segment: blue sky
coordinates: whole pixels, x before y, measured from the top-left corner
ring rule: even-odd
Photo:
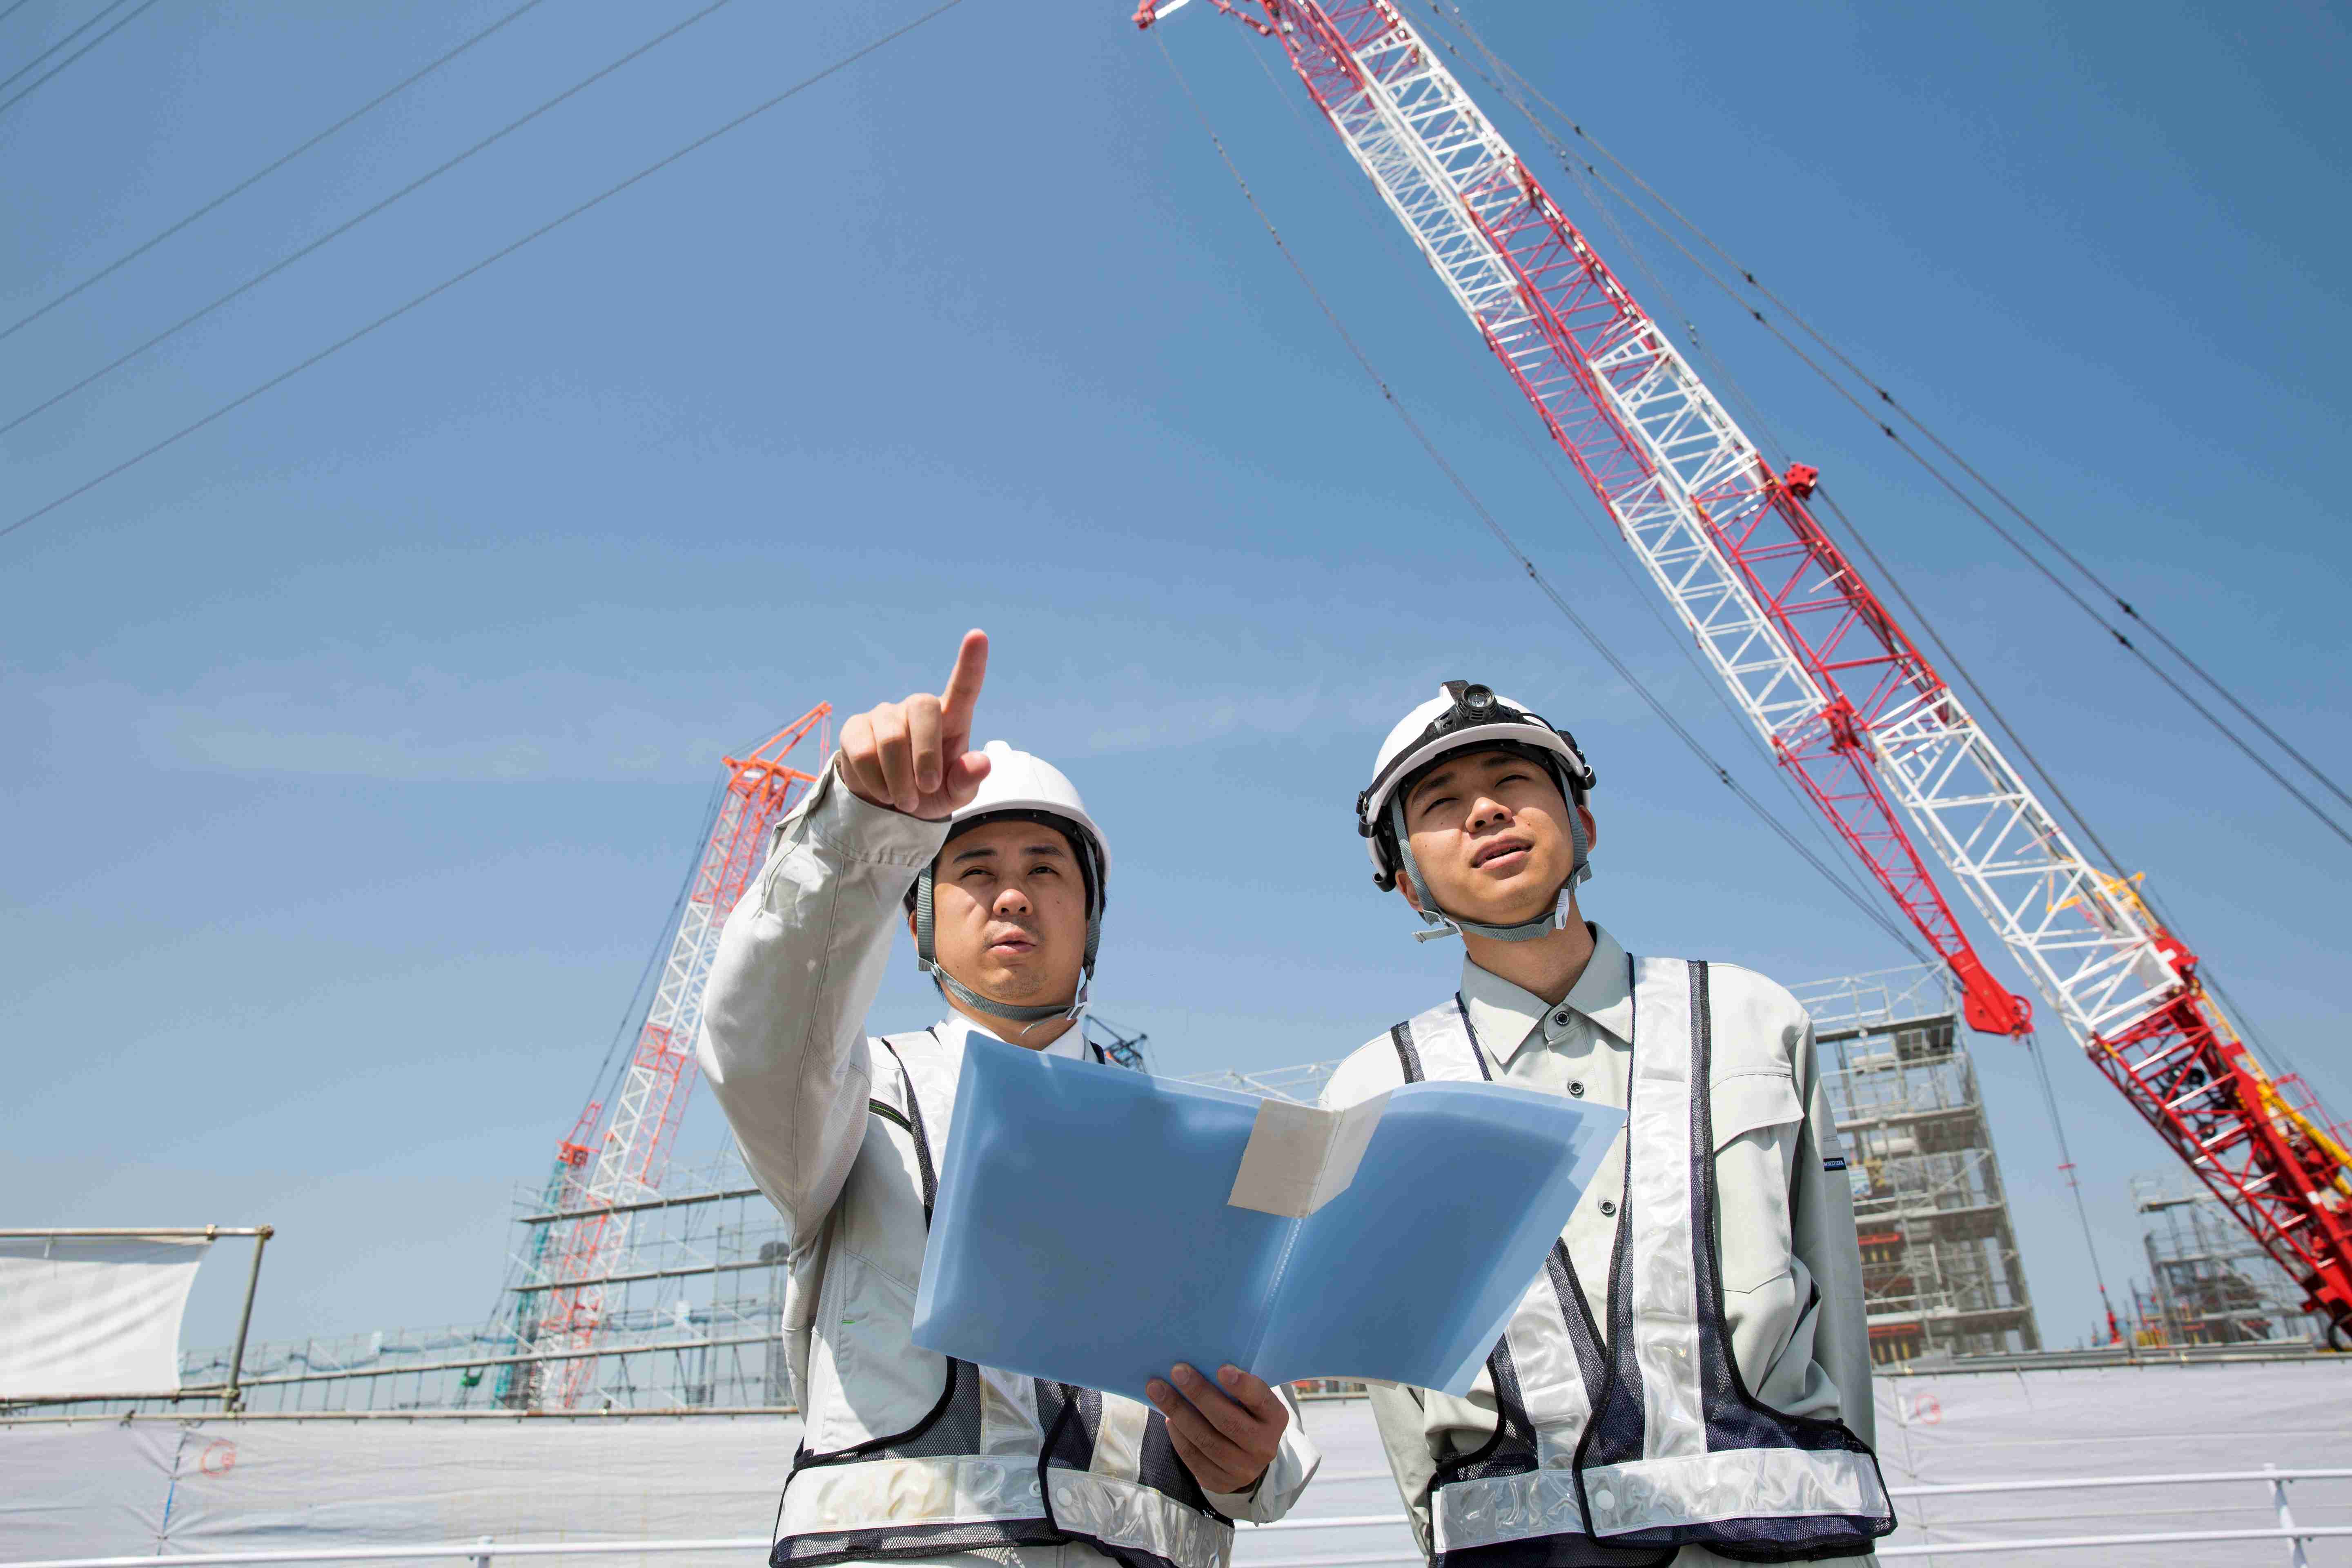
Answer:
[[[1064,762],[1112,835],[1119,862],[1098,998],[1178,1072],[1335,1057],[1444,989],[1456,960],[1371,889],[1348,807],[1386,724],[1448,676],[1476,675],[1572,724],[1600,768],[1602,842],[1586,906],[1633,946],[1740,961],[1790,981],[1894,965],[1906,955],[1743,811],[1515,573],[1390,414],[1256,225],[1127,5],[966,4],[0,543],[0,786],[6,797],[0,1180],[14,1224],[277,1224],[256,1332],[272,1338],[478,1319],[493,1302],[513,1184],[537,1181],[585,1091],[684,869],[718,757],[824,700],[846,711],[938,682],[966,625],[997,639],[979,727]],[[2077,6],[1475,6],[1486,37],[2323,763],[2347,772],[2341,447],[2352,146],[2335,104],[2352,51],[2341,16],[2308,4],[2085,10]],[[2340,1108],[2352,1106],[2336,981],[2349,849],[2326,836],[1662,245],[1645,247],[1659,281],[1791,450],[1816,466],[1961,658],[2236,994]],[[174,340],[4,437],[11,521],[918,11],[736,2]],[[12,321],[509,8],[158,6],[0,117],[10,189],[0,308]],[[1535,455],[1507,388],[1435,282],[1390,233],[1264,43],[1198,5],[1166,23],[1165,42],[1307,268],[1452,460],[1628,662],[1765,799],[1796,810]],[[554,1],[6,343],[0,421],[42,400],[698,6]],[[1981,1068],[2049,1338],[2071,1342],[2091,1318],[2090,1281],[2033,1085],[2013,1047],[1981,1043]],[[2055,1038],[2051,1055],[2112,1284],[2138,1258],[2126,1180],[2167,1157],[2088,1065]],[[46,48],[94,7],[37,0],[0,22],[0,69]],[[190,1342],[225,1339],[239,1271],[216,1266],[200,1287]],[[933,1008],[902,953],[877,1023],[915,1025]],[[1642,294],[1652,281],[1600,224],[1594,238]],[[720,1136],[698,1104],[683,1151]]]

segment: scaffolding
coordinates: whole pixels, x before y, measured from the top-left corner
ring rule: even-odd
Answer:
[[[781,1323],[789,1237],[731,1145],[697,1166],[674,1169],[663,1194],[598,1205],[541,1183],[518,1187],[506,1280],[493,1315],[482,1324],[253,1343],[244,1355],[240,1407],[260,1413],[518,1412],[541,1407],[551,1363],[583,1361],[573,1408],[588,1411],[741,1411],[790,1409],[792,1393],[782,1360]],[[1874,1360],[1885,1363],[1939,1354],[2000,1354],[2040,1347],[1972,1068],[1954,1026],[1955,1002],[1942,970],[1924,968],[1848,977],[1796,988],[1817,1019],[1824,1080],[1850,1157]],[[542,1240],[551,1228],[600,1217],[627,1223],[628,1249],[593,1279],[558,1278],[557,1258]],[[593,1349],[528,1336],[535,1302],[558,1287],[601,1290],[604,1321]],[[1250,1072],[1226,1069],[1182,1080],[1311,1104],[1339,1063],[1330,1060]],[[1147,1037],[1088,1017],[1087,1038],[1125,1065],[1148,1068]],[[226,1348],[184,1353],[183,1385],[216,1396],[233,1358]],[[176,1407],[167,1400],[84,1400],[74,1408],[160,1412]]]
[[[2011,1353],[2040,1349],[2037,1328],[1974,1068],[1958,1026],[1958,1003],[1948,969],[1933,964],[1817,982],[1795,989],[1814,1017],[1822,1078],[1844,1146],[1862,1262],[1872,1357],[1881,1366],[1932,1357]]]
[[[2153,1347],[2324,1342],[2326,1320],[2303,1311],[2307,1296],[2201,1184],[2184,1172],[2168,1176],[2145,1173],[2132,1177],[2136,1207],[2147,1219],[2143,1242],[2150,1278],[2133,1286],[2139,1343]]]

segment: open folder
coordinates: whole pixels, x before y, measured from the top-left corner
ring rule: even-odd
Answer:
[[[913,1341],[927,1350],[1003,1370],[1136,1397],[1180,1360],[1211,1372],[1228,1362],[1276,1384],[1315,1377],[1361,1378],[1465,1393],[1624,1120],[1618,1110],[1485,1082],[1410,1084],[1344,1110],[1330,1110],[1051,1057],[971,1035],[968,1038],[917,1300]]]

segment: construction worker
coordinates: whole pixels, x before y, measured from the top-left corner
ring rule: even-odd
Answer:
[[[1420,1079],[1489,1080],[1627,1110],[1628,1122],[1467,1395],[1377,1386],[1370,1394],[1391,1467],[1433,1563],[1528,1568],[1831,1559],[1863,1560],[1894,1519],[1874,1457],[1866,1328],[1850,1189],[1805,1011],[1776,984],[1733,965],[1631,955],[1609,931],[1584,921],[1576,894],[1598,833],[1588,798],[1596,778],[1570,735],[1481,685],[1452,680],[1389,733],[1357,808],[1380,888],[1397,891],[1434,937],[1459,934],[1467,949],[1455,994],[1356,1051],[1332,1077],[1324,1103],[1338,1108]]]
[[[782,1214],[791,1240],[783,1331],[805,1436],[783,1490],[771,1561],[777,1567],[885,1559],[1078,1568],[1113,1559],[1129,1568],[1224,1568],[1236,1517],[1267,1521],[1286,1512],[1318,1464],[1286,1397],[1238,1368],[1176,1365],[1147,1388],[1158,1407],[950,1360],[915,1347],[910,1335],[928,1227],[966,1038],[975,1032],[1058,1056],[1102,1060],[1080,1029],[1099,935],[1110,859],[1105,838],[1063,773],[999,741],[967,751],[989,645],[979,630],[967,634],[944,691],[882,704],[845,722],[833,762],[780,826],[763,870],[728,919],[708,984],[698,1056],[757,1183]],[[950,1011],[929,1030],[869,1039],[863,1025],[900,920]]]

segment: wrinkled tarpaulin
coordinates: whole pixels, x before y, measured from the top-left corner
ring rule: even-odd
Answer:
[[[152,1394],[179,1390],[178,1346],[184,1307],[198,1268],[212,1244],[204,1238],[54,1237],[0,1237],[0,1397],[91,1394]]]

